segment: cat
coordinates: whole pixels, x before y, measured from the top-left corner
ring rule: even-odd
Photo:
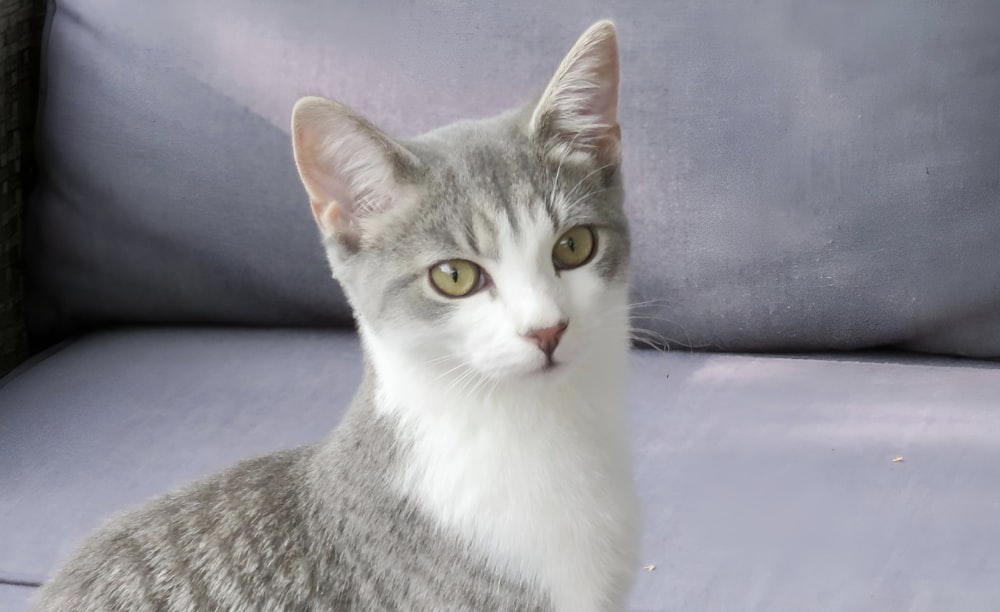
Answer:
[[[38,611],[176,610],[493,611],[611,612],[623,610],[637,564],[638,514],[623,398],[629,332],[626,300],[630,241],[623,203],[618,105],[619,62],[615,27],[606,20],[590,26],[571,50],[540,97],[526,106],[489,119],[457,122],[408,141],[395,141],[354,112],[333,100],[303,97],[292,110],[293,154],[332,268],[354,311],[366,362],[362,383],[342,423],[325,442],[247,461],[112,521],[89,540],[40,592]]]

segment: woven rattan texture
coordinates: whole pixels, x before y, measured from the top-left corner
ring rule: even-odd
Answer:
[[[0,0],[0,376],[16,365],[27,355],[27,338],[25,324],[23,295],[24,289],[23,243],[26,195],[33,184],[32,139],[38,92],[40,53],[45,6],[45,0]]]

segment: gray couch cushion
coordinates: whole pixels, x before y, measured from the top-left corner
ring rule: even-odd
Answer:
[[[354,392],[362,366],[355,336],[314,331],[164,330],[128,330],[91,335],[60,345],[0,381],[0,505],[0,578],[41,581],[86,532],[110,513],[232,463],[244,457],[315,441],[333,429]]]
[[[29,602],[31,597],[34,593],[35,589],[31,587],[20,585],[0,584],[0,610],[7,612],[16,612],[29,610]]]
[[[1000,523],[996,482],[1000,482],[1000,366],[953,360],[845,360],[644,352],[633,353],[630,411],[633,420],[637,475],[645,517],[643,562],[657,567],[639,572],[630,610],[885,611],[991,610],[1000,598]],[[332,332],[201,329],[155,330],[134,329],[90,335],[63,346],[0,382],[0,580],[43,581],[86,533],[112,513],[251,455],[318,439],[336,424],[360,374],[358,345],[353,335]]]
[[[734,350],[852,348],[912,341],[912,347],[982,356],[1000,356],[1000,254],[1000,123],[995,112],[1000,105],[1000,4],[992,0],[906,0],[894,3],[766,0],[758,2],[574,2],[408,5],[380,2],[181,0],[171,2],[58,0],[50,23],[41,140],[46,176],[32,210],[35,337],[86,322],[209,322],[319,324],[349,320],[339,289],[329,282],[304,196],[294,173],[287,135],[290,105],[303,93],[338,97],[397,135],[408,136],[461,117],[486,115],[523,101],[542,86],[574,38],[595,18],[611,15],[620,25],[624,72],[622,109],[630,205],[636,232],[635,301],[650,301],[637,324],[686,344]]]

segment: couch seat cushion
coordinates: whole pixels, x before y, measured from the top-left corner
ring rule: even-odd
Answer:
[[[634,425],[635,463],[645,517],[642,563],[656,569],[639,571],[630,610],[987,610],[1000,600],[1000,486],[1000,365],[984,362],[889,356],[839,357],[755,357],[716,354],[635,352],[632,356],[631,417]],[[122,329],[87,335],[63,344],[0,381],[0,581],[43,582],[89,531],[115,512],[249,456],[320,439],[337,423],[361,374],[359,344],[351,333],[330,331],[191,328]],[[0,603],[21,602],[20,592],[4,587]]]

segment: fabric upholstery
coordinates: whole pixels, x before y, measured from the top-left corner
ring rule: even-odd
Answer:
[[[19,612],[29,610],[29,601],[35,590],[34,588],[26,586],[16,585],[0,584],[0,610],[7,612]]]
[[[868,2],[700,1],[443,3],[239,1],[56,0],[50,31],[41,139],[47,171],[44,189],[33,207],[34,331],[48,338],[88,322],[176,322],[313,325],[349,322],[348,310],[327,272],[289,148],[289,110],[299,95],[316,94],[339,98],[397,136],[408,136],[462,117],[488,115],[523,101],[540,90],[573,40],[596,18],[611,16],[619,24],[623,58],[622,115],[629,205],[636,230],[634,301],[646,303],[636,324],[688,346],[730,350],[811,350],[909,343],[917,349],[1000,357],[1000,183],[995,170],[1000,166],[1000,4],[992,0]]]
[[[996,483],[1000,481],[1000,365],[983,362],[884,355],[861,357],[778,357],[639,351],[632,354],[630,401],[636,472],[644,515],[642,563],[656,569],[639,571],[630,611],[729,610],[772,612],[811,610],[885,611],[992,610],[1000,597],[1000,526],[995,519],[1000,506]],[[55,348],[0,382],[0,580],[43,581],[84,535],[111,514],[248,456],[319,439],[337,423],[361,373],[356,337],[340,332],[194,328],[190,329],[128,329],[88,335]]]

